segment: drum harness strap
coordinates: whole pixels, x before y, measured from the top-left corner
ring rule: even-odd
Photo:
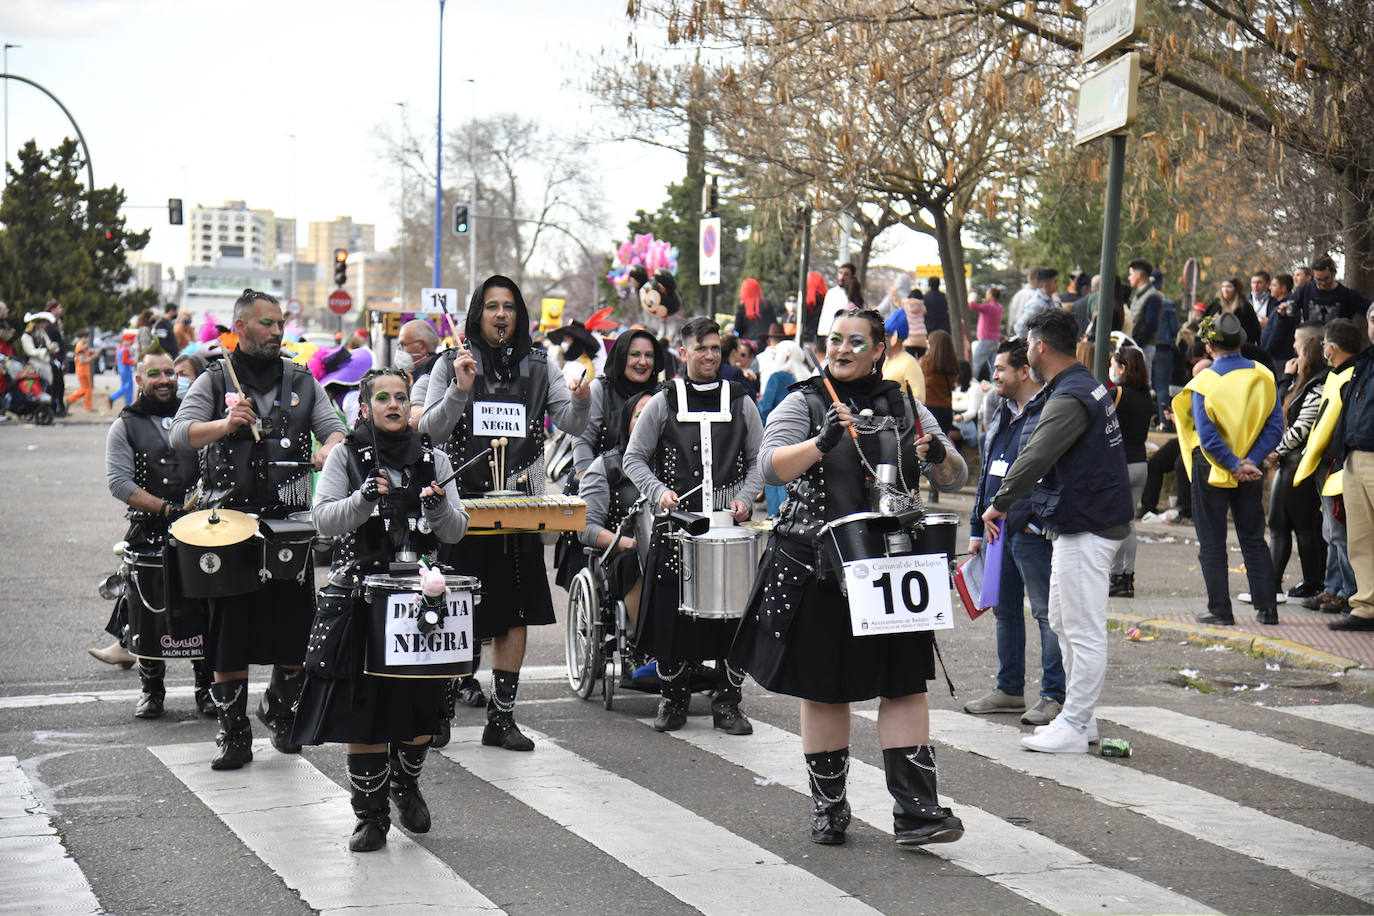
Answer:
[[[678,404],[676,419],[680,423],[698,422],[700,426],[702,476],[703,512],[709,513],[715,509],[717,495],[714,488],[713,471],[712,434],[711,423],[716,422],[731,422],[730,401],[730,386],[722,380],[718,382],[720,389],[720,409],[716,411],[692,411],[688,409],[686,382],[679,377],[674,379]]]

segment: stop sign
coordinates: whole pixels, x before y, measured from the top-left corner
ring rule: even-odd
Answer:
[[[343,315],[350,311],[352,304],[352,299],[349,293],[342,289],[336,289],[330,293],[327,302],[328,306],[332,312],[339,315]]]

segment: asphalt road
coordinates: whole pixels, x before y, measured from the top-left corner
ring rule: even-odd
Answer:
[[[957,710],[991,687],[996,667],[991,614],[940,636],[956,699],[939,679],[930,685],[941,792],[970,828],[962,841],[925,852],[902,853],[892,845],[877,737],[869,703],[855,705],[850,799],[857,811],[848,846],[828,849],[808,842],[797,702],[747,685],[744,706],[759,727],[754,737],[716,739],[702,696],[687,729],[671,737],[648,729],[656,698],[620,692],[613,710],[573,698],[562,680],[562,625],[533,631],[517,718],[544,737],[529,756],[475,747],[471,738],[483,714],[460,709],[449,755],[432,755],[422,780],[436,824],[411,844],[396,827],[387,853],[368,858],[347,853],[342,750],[328,745],[288,759],[267,748],[244,771],[208,784],[196,754],[208,755],[215,723],[195,716],[185,689],[172,691],[167,717],[153,723],[131,718],[136,675],[97,663],[84,650],[108,642],[101,630],[110,609],[94,587],[116,564],[110,547],[124,532],[122,513],[103,485],[103,423],[28,428],[0,424],[0,620],[7,650],[0,674],[0,911],[141,913],[354,912],[413,912],[430,892],[445,902],[424,912],[456,912],[463,900],[486,912],[797,912],[970,913],[1094,912],[1363,913],[1374,911],[1374,812],[1367,795],[1374,782],[1374,700],[1361,681],[1274,665],[1263,659],[1162,641],[1130,643],[1113,633],[1101,731],[1132,741],[1127,759],[1044,757],[1019,750],[1015,717],[974,718]],[[1142,594],[1199,595],[1194,546],[1182,541],[1141,545],[1136,587]],[[172,663],[168,686],[188,687],[189,665]],[[939,508],[967,513],[967,500],[945,498]],[[265,682],[266,669],[253,669],[254,692]],[[561,622],[565,595],[554,589]]]

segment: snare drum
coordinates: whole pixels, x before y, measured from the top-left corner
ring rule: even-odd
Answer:
[[[943,553],[951,563],[957,554],[957,533],[959,518],[957,514],[944,512],[926,512],[922,520],[923,528],[915,533],[915,552],[921,554]]]
[[[200,659],[204,657],[206,616],[202,602],[184,599],[169,601],[163,549],[150,547],[137,548],[125,547],[125,569],[127,584],[125,595],[129,620],[128,650],[137,657],[155,660],[178,659]]]
[[[479,581],[476,577],[451,575],[444,578],[451,591],[447,597],[448,613],[430,633],[422,633],[417,623],[420,610],[420,581],[418,576],[371,575],[363,580],[364,597],[368,604],[367,641],[363,672],[373,676],[411,678],[451,678],[473,674],[473,607],[478,599]]]
[[[742,617],[766,544],[766,533],[756,529],[732,526],[709,529],[705,534],[696,536],[676,535],[681,550],[680,577],[681,586],[679,612],[688,616],[717,619],[737,619]]]
[[[260,524],[265,540],[265,567],[270,579],[304,584],[312,562],[312,545],[315,534],[315,528],[309,512],[296,512],[284,519],[262,519]]]
[[[860,560],[911,555],[944,554],[949,561],[955,556],[958,516],[952,513],[926,513],[923,518],[924,529],[912,531],[897,526],[895,518],[872,512],[858,512],[836,519],[824,525],[817,536],[822,577],[837,582],[842,592],[847,594],[843,564]]]

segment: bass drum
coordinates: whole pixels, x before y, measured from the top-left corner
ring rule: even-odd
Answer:
[[[206,611],[202,602],[184,598],[169,600],[169,595],[176,595],[168,588],[163,549],[147,547],[141,548],[125,547],[126,588],[124,598],[128,612],[128,650],[139,658],[155,660],[180,659],[200,659],[204,657]]]
[[[365,674],[382,677],[449,679],[473,674],[473,608],[478,599],[479,581],[476,577],[451,575],[444,576],[450,592],[447,598],[447,612],[433,629],[424,632],[419,625],[420,603],[420,578],[415,576],[371,575],[363,579],[363,592],[367,605],[367,636],[363,670]]]

